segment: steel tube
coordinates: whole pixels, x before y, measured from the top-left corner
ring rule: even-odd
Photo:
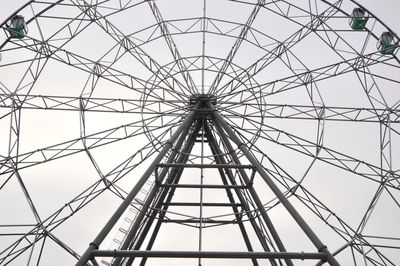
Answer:
[[[315,253],[293,252],[226,252],[204,251],[161,251],[139,250],[95,250],[90,253],[94,256],[99,257],[144,257],[148,258],[152,257],[173,258],[204,258],[227,259],[249,259],[253,258],[264,259],[294,259],[303,260],[307,259],[314,260],[322,260],[326,259],[326,254],[322,253]]]

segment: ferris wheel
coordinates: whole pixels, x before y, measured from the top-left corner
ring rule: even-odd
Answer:
[[[0,25],[0,265],[264,265],[400,265],[400,83],[399,36],[369,10],[353,0],[167,0],[31,0],[11,15]]]

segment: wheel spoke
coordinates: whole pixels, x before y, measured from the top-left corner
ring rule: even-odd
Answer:
[[[320,146],[316,143],[294,135],[285,131],[264,124],[263,126],[264,130],[259,133],[259,137],[266,140],[283,146],[289,149],[294,150],[308,156],[313,157],[315,156],[315,149],[319,148],[320,152],[317,159],[326,163],[333,165],[342,169],[356,174],[373,181],[380,183],[381,181],[381,172],[385,173],[385,176],[391,174],[389,169],[385,169],[363,161],[326,147]],[[400,177],[398,174],[394,174],[394,178],[390,179],[390,183],[388,180],[388,186],[399,190],[399,185],[396,181]],[[235,125],[235,123],[231,123],[232,128],[233,128],[239,132],[246,130],[239,126]],[[247,119],[252,123],[256,124],[260,122],[251,119]],[[251,134],[251,127],[245,132]]]
[[[143,100],[133,99],[98,98],[94,97],[74,97],[64,96],[42,95],[35,95],[31,94],[27,95],[17,94],[0,94],[0,108],[6,108],[8,109],[12,107],[13,95],[15,100],[19,104],[21,109],[45,110],[60,111],[74,111],[93,112],[120,113],[143,114],[148,115],[152,114],[157,115],[169,115],[174,116],[183,114],[185,110],[185,107],[180,107],[181,101],[173,100],[147,100],[145,107],[143,104]],[[85,106],[82,106],[82,102],[84,102]]]
[[[284,78],[252,87],[252,89],[257,89],[262,92],[266,96],[271,95],[301,87],[310,83],[324,80],[345,74],[352,72],[355,70],[361,70],[366,67],[378,64],[389,64],[392,59],[387,57],[383,57],[376,52],[365,55],[360,55],[354,58],[344,61],[339,62],[322,67]],[[222,98],[227,96],[231,97],[242,92],[241,90],[237,90],[234,92],[221,95]]]
[[[11,160],[16,160],[20,163],[18,169],[22,169],[40,164],[57,159],[83,152],[87,149],[92,149],[100,147],[140,135],[147,134],[147,132],[143,131],[143,121],[149,124],[146,130],[156,130],[169,127],[174,124],[170,122],[159,126],[153,126],[150,124],[160,118],[165,114],[161,114],[131,123],[130,124],[122,125],[109,129],[77,138],[57,144],[52,145],[47,147],[28,152],[15,156],[2,158],[0,161],[1,170],[0,174],[4,175],[14,170],[9,164]],[[86,147],[81,144],[85,141]]]
[[[262,117],[266,118],[287,119],[299,119],[316,121],[319,117],[317,114],[323,113],[325,121],[362,122],[367,122],[378,123],[382,121],[382,119],[390,119],[390,123],[400,123],[400,116],[397,112],[391,113],[390,109],[377,109],[371,108],[349,107],[328,106],[322,105],[318,106],[304,105],[276,104],[270,103],[261,104],[263,106],[265,113],[260,115],[256,110],[261,105],[254,103],[245,103],[243,100],[241,103],[232,101],[233,102],[226,102],[220,107],[220,111],[226,114],[227,117],[242,117],[244,118],[249,117],[258,118]],[[236,110],[240,104],[247,106],[251,107],[254,111],[249,111],[241,114]],[[392,129],[393,132],[400,133]],[[398,108],[392,108],[395,110]]]
[[[187,70],[187,68],[184,62],[181,57],[181,55],[173,39],[169,30],[168,25],[164,20],[158,7],[155,1],[151,0],[152,1],[147,1],[150,7],[160,29],[161,33],[165,40],[171,53],[184,80],[186,84],[188,89],[192,94],[198,92],[197,87],[192,78],[190,74]]]
[[[319,18],[319,16],[312,17],[312,21],[306,24],[307,25],[302,25],[302,27],[288,38],[282,42],[279,42],[277,46],[272,49],[265,55],[252,64],[244,71],[239,75],[244,79],[240,82],[244,83],[249,79],[243,74],[251,73],[251,76],[254,76],[273,62],[295,45],[310,34],[316,29],[320,27],[328,18],[337,12],[335,8],[329,8],[320,14],[324,18],[322,19]],[[234,79],[221,87],[217,92],[220,95],[229,94],[237,90],[237,86],[233,85]],[[225,91],[230,88],[232,88],[228,91]]]
[[[341,253],[344,249],[352,247],[354,245],[356,251],[367,257],[370,262],[374,260],[373,256],[378,254],[382,259],[382,263],[389,262],[394,263],[379,251],[379,245],[375,245],[369,241],[367,236],[364,236],[354,228],[349,225],[346,221],[333,211],[325,204],[299,182],[283,169],[266,154],[255,146],[253,153],[261,155],[265,170],[280,184],[285,188],[285,193],[289,199],[295,197],[299,202],[305,206],[342,238],[346,244],[338,250],[334,252],[335,255]],[[276,197],[265,204],[266,209],[269,211],[276,207],[278,203]],[[363,243],[363,245],[371,248],[371,254],[365,253],[357,244],[358,241]],[[378,188],[382,188],[380,184]]]
[[[257,4],[252,11],[245,24],[243,24],[240,33],[237,37],[235,42],[231,48],[228,55],[224,61],[223,65],[222,66],[219,70],[217,75],[212,83],[211,82],[210,91],[212,93],[214,93],[219,85],[223,77],[230,66],[230,65],[233,60],[243,41],[246,37],[248,34],[252,24],[256,18],[262,6],[265,5],[266,0],[259,0]]]
[[[142,49],[136,45],[134,41],[115,26],[106,18],[100,14],[98,10],[93,6],[91,6],[87,9],[87,2],[83,5],[74,0],[72,2],[81,10],[87,10],[89,16],[99,27],[119,44],[123,49],[128,51],[128,53],[140,63],[144,66],[156,77],[162,82],[166,82],[166,86],[173,91],[179,95],[181,93],[185,94],[186,93],[181,89],[188,89],[184,86],[174,86],[168,83],[166,77],[168,77],[170,73],[164,69],[161,68],[159,63],[156,61]],[[177,84],[181,84],[176,78],[172,76],[172,78]],[[176,87],[182,90],[181,92],[176,92]],[[190,96],[190,90],[189,93]]]
[[[0,262],[9,263],[25,252],[36,243],[67,221],[75,214],[83,210],[89,204],[103,193],[112,189],[118,189],[116,183],[144,162],[153,154],[155,148],[152,143],[146,143],[143,147],[139,148],[134,154],[119,164],[112,170],[103,177],[107,182],[107,186],[100,186],[103,180],[99,180],[92,184],[63,206],[58,210],[37,224],[28,226],[32,228],[11,245],[0,252]],[[70,250],[69,252],[78,260],[80,256]],[[168,129],[158,135],[161,136],[170,130]],[[33,239],[28,238],[33,235],[38,236]],[[127,195],[123,192],[122,199]],[[135,206],[134,202],[131,206]],[[60,241],[59,245],[63,245]]]

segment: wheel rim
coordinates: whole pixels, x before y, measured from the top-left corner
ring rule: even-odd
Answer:
[[[0,96],[1,153],[0,182],[4,213],[10,213],[3,224],[5,244],[0,247],[0,263],[27,262],[32,251],[32,260],[45,264],[52,259],[49,253],[57,250],[72,262],[76,259],[135,181],[133,177],[142,171],[188,112],[191,96],[204,93],[215,95],[217,108],[280,187],[312,223],[344,264],[367,263],[374,265],[395,264],[400,236],[395,223],[399,215],[399,137],[400,94],[395,89],[399,82],[398,47],[392,53],[382,54],[376,46],[382,33],[392,31],[369,11],[365,30],[352,30],[348,23],[352,9],[360,6],[352,1],[321,1],[291,4],[284,1],[255,3],[248,1],[194,1],[186,11],[178,0],[170,6],[162,2],[130,1],[113,1],[89,5],[83,1],[57,1],[48,4],[31,1],[16,13],[25,16],[29,30],[23,39],[12,39],[5,22],[1,27]],[[265,195],[264,205],[274,218],[279,219],[279,205],[271,195]],[[99,219],[95,224],[82,222],[93,214]],[[15,201],[19,214],[13,214],[9,201]],[[193,162],[202,158],[197,150],[190,157]],[[388,213],[393,214],[392,221],[382,217]],[[82,224],[85,232],[80,239],[79,228]],[[99,215],[102,206],[108,210]],[[70,180],[69,176],[85,176]],[[53,180],[55,175],[61,176],[60,180]],[[211,161],[211,154],[203,157]]]

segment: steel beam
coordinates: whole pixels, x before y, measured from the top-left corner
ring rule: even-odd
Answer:
[[[253,258],[264,259],[292,259],[303,260],[307,259],[314,260],[322,260],[326,259],[326,254],[322,253],[315,253],[293,252],[233,252],[195,251],[159,251],[141,250],[143,251],[135,250],[95,250],[90,253],[94,256],[99,257],[144,257],[148,258],[152,257],[165,258],[203,258],[226,259],[249,259]]]

